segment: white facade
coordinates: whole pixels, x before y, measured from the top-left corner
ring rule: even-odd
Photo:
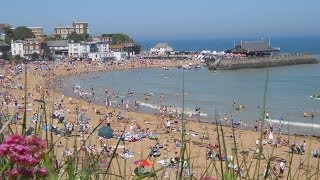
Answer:
[[[19,55],[21,56],[19,57],[24,57],[24,54],[23,41],[19,40],[15,41],[12,41],[11,44],[11,53],[13,57]]]
[[[87,58],[89,53],[90,53],[90,44],[86,43],[71,43],[73,42],[69,43],[69,45],[68,50],[69,48],[68,55],[70,57],[83,58]]]
[[[170,53],[174,51],[172,47],[165,43],[159,43],[157,44],[153,47],[150,49],[150,52],[151,54],[164,55],[168,53]]]
[[[106,60],[114,56],[112,56],[112,53],[108,52],[90,52],[88,55],[88,57],[94,61],[97,61]]]
[[[97,44],[96,42],[97,50],[98,52],[102,53],[109,52],[109,44],[105,42],[98,42]]]
[[[128,59],[128,52],[112,52],[111,55],[112,53],[112,57],[114,57],[116,61],[124,60]]]

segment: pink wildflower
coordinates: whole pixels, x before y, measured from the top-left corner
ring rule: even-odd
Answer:
[[[44,168],[42,168],[38,170],[39,175],[42,176],[46,176],[47,174],[47,170]]]

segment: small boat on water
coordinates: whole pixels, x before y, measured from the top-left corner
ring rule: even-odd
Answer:
[[[169,68],[165,66],[161,68],[164,70],[169,70]]]
[[[201,69],[203,67],[199,64],[198,64],[194,66],[194,69]]]
[[[312,98],[310,99],[320,100],[320,94],[315,94],[309,97]]]
[[[184,66],[183,64],[183,69],[187,70],[191,70],[191,66],[187,64],[185,64]]]

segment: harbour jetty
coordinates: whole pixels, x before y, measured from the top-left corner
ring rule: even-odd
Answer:
[[[248,68],[263,68],[267,67],[286,66],[292,65],[307,64],[316,64],[320,61],[313,56],[311,55],[303,55],[297,54],[295,55],[280,55],[264,57],[246,57],[229,59],[221,57],[209,57],[205,60],[208,67],[213,70],[232,70]]]
[[[210,55],[205,58],[205,60],[209,68],[210,69],[227,70],[231,70],[247,68],[261,68],[270,67],[283,66],[303,64],[315,64],[319,62],[316,58],[309,54],[296,53],[292,54],[280,54],[280,47],[273,47],[269,44],[262,41],[255,41],[247,42],[249,41],[241,42],[241,43],[228,50],[225,51],[225,54],[219,56],[215,55]]]

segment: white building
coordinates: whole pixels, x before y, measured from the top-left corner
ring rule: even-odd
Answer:
[[[150,49],[150,53],[152,54],[161,55],[165,55],[170,53],[174,51],[172,47],[169,45],[165,43],[159,43],[157,44],[153,47]]]
[[[18,56],[16,55],[20,55],[20,57],[24,57],[24,52],[23,41],[19,40],[13,41],[12,39],[11,44],[11,53],[13,57]]]
[[[87,58],[89,53],[90,53],[90,44],[88,43],[83,42],[79,43],[70,42],[68,48],[68,55],[69,57],[80,58]]]
[[[47,41],[47,46],[53,54],[67,55],[68,53],[69,46],[68,44],[68,40],[58,40],[56,41]]]
[[[102,53],[105,52],[109,52],[109,44],[106,42],[98,42],[96,43],[97,51],[98,52]]]
[[[119,61],[128,59],[128,52],[111,52],[111,56],[114,57],[114,60]]]

